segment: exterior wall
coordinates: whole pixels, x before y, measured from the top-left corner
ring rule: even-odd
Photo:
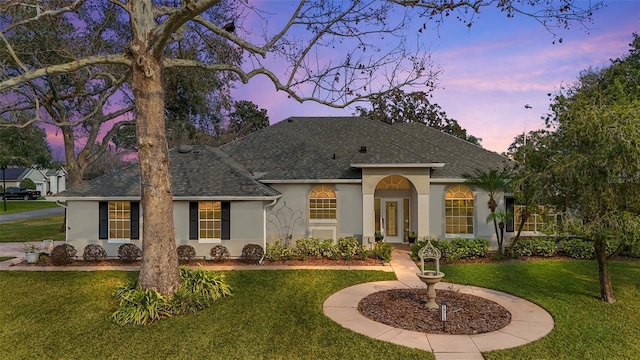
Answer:
[[[292,234],[292,240],[316,236],[329,237],[335,240],[344,237],[351,237],[362,238],[362,207],[361,188],[359,183],[352,183],[340,184],[320,182],[316,183],[292,184],[270,184],[270,186],[283,194],[276,204],[267,210],[267,240],[271,242],[284,238],[288,234]],[[313,188],[321,184],[328,185],[335,191],[337,208],[336,214],[337,220],[309,220],[309,195]]]
[[[80,257],[85,247],[90,244],[99,244],[106,250],[109,257],[117,257],[117,252],[121,243],[111,243],[107,240],[98,240],[99,201],[67,201],[68,208],[66,242],[75,247]],[[263,233],[264,215],[263,208],[266,203],[262,201],[239,201],[231,203],[231,240],[221,240],[221,244],[227,247],[232,257],[240,256],[242,248],[247,244],[254,243],[263,246]],[[198,257],[205,257],[216,243],[200,243],[196,240],[189,240],[189,201],[174,201],[174,231],[177,246],[187,244],[194,247]],[[142,249],[142,239],[144,235],[142,231],[142,224],[144,220],[144,209],[140,208],[141,222],[140,240],[129,240]]]
[[[482,238],[490,240],[490,250],[497,250],[498,247],[493,222],[487,222],[487,218],[490,213],[487,204],[489,198],[487,193],[472,186],[469,186],[474,196],[474,231],[473,238]],[[455,183],[440,184],[438,183],[431,183],[430,213],[429,220],[431,224],[431,236],[436,238],[443,239],[447,238],[445,231],[445,216],[444,212],[445,200],[445,193],[450,187],[456,185]],[[498,203],[498,209],[504,210],[505,206],[503,193],[499,193],[495,196]],[[508,243],[509,233],[505,233],[505,245]]]
[[[109,257],[117,257],[118,248],[122,243],[109,243],[108,240],[102,240],[98,239],[99,231],[99,206],[97,201],[67,201],[67,221],[66,242],[72,245],[77,251],[77,256],[81,258],[85,247],[90,244],[99,244],[105,249]],[[141,240],[131,240],[130,241],[142,249]],[[142,239],[142,231],[140,234]]]
[[[263,208],[266,203],[262,201],[237,201],[231,202],[230,209],[231,215],[230,230],[231,240],[221,240],[220,244],[226,247],[229,251],[232,257],[239,257],[244,246],[248,244],[258,244],[263,246],[263,216]],[[189,245],[193,246],[198,257],[204,257],[209,255],[211,248],[219,244],[215,243],[199,243],[198,240],[189,240],[189,201],[174,201],[174,222],[177,246],[182,245]]]

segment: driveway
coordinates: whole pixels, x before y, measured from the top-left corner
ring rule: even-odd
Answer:
[[[32,218],[62,214],[63,214],[65,209],[61,207],[56,207],[54,208],[50,208],[30,211],[8,214],[4,215],[0,215],[0,223],[21,220]]]

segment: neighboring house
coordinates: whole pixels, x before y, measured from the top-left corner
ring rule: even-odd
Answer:
[[[53,195],[66,190],[66,180],[67,174],[65,169],[47,169],[16,167],[9,167],[5,169],[4,182],[6,183],[6,187],[19,187],[21,181],[27,178],[31,179],[36,185],[36,190],[40,190],[42,195]],[[2,185],[1,181],[4,180],[0,178],[0,185]]]
[[[496,247],[493,226],[486,221],[489,212],[487,193],[464,183],[463,174],[478,168],[503,168],[507,158],[421,124],[390,124],[358,117],[293,117],[220,147],[198,146],[183,146],[170,150],[171,174],[174,200],[173,209],[177,244],[191,244],[200,256],[206,255],[214,244],[224,244],[234,256],[239,256],[244,245],[254,242],[263,246],[270,241],[305,238],[335,239],[354,236],[369,245],[376,230],[385,232],[385,241],[399,243],[406,241],[409,231],[417,232],[419,238],[430,236],[441,238],[487,238]],[[67,241],[81,252],[88,243],[102,244],[110,256],[116,256],[119,244],[132,242],[140,246],[145,211],[139,205],[141,185],[137,163],[60,193],[56,198],[67,201]]]

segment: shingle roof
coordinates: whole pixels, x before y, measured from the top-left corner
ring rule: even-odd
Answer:
[[[5,180],[8,181],[18,181],[23,180],[29,169],[28,168],[20,167],[7,167],[4,171]],[[2,176],[2,172],[0,172],[0,181],[2,181],[1,176]]]
[[[218,148],[197,145],[192,147],[194,151],[180,152],[175,148],[170,151],[173,192],[175,197],[273,197],[281,194],[263,183],[276,180],[294,180],[361,179],[361,170],[351,164],[407,164],[414,165],[434,163],[445,163],[444,167],[433,168],[432,178],[458,179],[477,168],[503,168],[507,161],[505,157],[421,124],[390,124],[359,117],[292,117]],[[136,163],[115,172],[61,193],[59,197],[140,197],[139,169]]]
[[[173,195],[177,197],[211,197],[222,198],[245,197],[274,197],[280,195],[277,191],[257,181],[243,168],[221,151],[213,147],[202,145],[196,145],[186,152],[181,152],[176,149],[170,150],[171,172]],[[138,163],[134,163],[110,174],[92,180],[61,193],[55,196],[64,198],[75,197],[140,197],[140,180]]]
[[[507,159],[497,154],[436,130],[420,124],[398,124],[390,125],[382,122],[359,117],[292,117],[221,147],[230,157],[246,167],[250,172],[264,174],[259,179],[264,181],[270,180],[323,179],[360,179],[361,171],[350,166],[355,163],[376,164],[412,164],[445,163],[444,168],[437,168],[431,176],[442,178],[461,178],[463,173],[484,167],[488,168],[503,167]],[[366,152],[361,152],[361,147],[366,147]]]

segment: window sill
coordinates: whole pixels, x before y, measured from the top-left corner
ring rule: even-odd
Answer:
[[[119,244],[123,244],[130,243],[130,239],[108,239],[108,243]]]
[[[222,240],[220,239],[198,239],[198,243],[209,244],[221,244],[222,242]]]
[[[445,238],[447,239],[462,238],[467,239],[471,239],[475,238],[474,234],[445,234]]]

